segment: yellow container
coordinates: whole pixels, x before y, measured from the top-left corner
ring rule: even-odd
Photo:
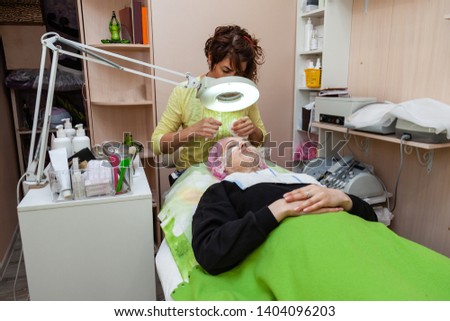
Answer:
[[[320,88],[321,84],[321,69],[310,68],[306,68],[308,69],[305,69],[306,83],[306,87],[311,88]]]

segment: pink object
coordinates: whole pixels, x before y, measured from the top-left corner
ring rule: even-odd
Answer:
[[[109,157],[111,165],[113,166],[114,186],[116,188],[118,181],[119,172],[117,171],[119,170],[118,167],[120,164],[120,159],[118,155],[117,154],[113,154],[109,156]]]
[[[301,143],[297,146],[295,153],[294,154],[294,159],[295,161],[304,160],[309,160],[313,159],[317,157],[317,142],[309,141]]]

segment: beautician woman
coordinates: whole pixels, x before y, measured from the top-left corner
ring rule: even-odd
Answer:
[[[247,137],[255,145],[261,144],[267,132],[261,119],[259,110],[256,104],[239,111],[223,113],[209,110],[204,106],[196,96],[197,89],[177,86],[170,95],[167,106],[152,136],[152,148],[155,155],[171,154],[182,146],[178,159],[175,159],[176,171],[174,177],[178,176],[187,168],[192,165],[204,162],[207,158],[209,149],[215,142],[224,137],[233,136]],[[217,78],[229,76],[238,76],[245,77],[255,82],[258,80],[258,68],[264,61],[263,49],[258,45],[259,40],[249,34],[247,30],[235,25],[217,27],[213,36],[206,41],[204,51],[209,67],[209,71],[198,78],[207,77]]]

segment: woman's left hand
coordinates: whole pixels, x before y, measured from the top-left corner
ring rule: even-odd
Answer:
[[[240,137],[247,137],[255,131],[255,126],[251,120],[248,116],[239,119],[235,121],[232,125],[231,129],[234,134]]]
[[[351,198],[341,190],[324,187],[319,185],[312,184],[307,186],[299,188],[287,193],[283,197],[288,202],[302,201],[296,209],[297,212],[312,213],[324,213],[342,210],[349,211],[353,205]]]

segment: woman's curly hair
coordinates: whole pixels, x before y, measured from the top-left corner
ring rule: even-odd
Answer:
[[[213,36],[206,41],[204,51],[206,56],[210,62],[210,69],[213,69],[216,64],[227,57],[229,57],[233,68],[236,70],[236,74],[249,79],[255,82],[258,80],[258,67],[264,63],[264,54],[262,49],[258,44],[260,41],[248,33],[247,30],[235,25],[229,25],[227,26],[220,26],[216,28]],[[246,70],[241,70],[241,62],[247,62]]]

